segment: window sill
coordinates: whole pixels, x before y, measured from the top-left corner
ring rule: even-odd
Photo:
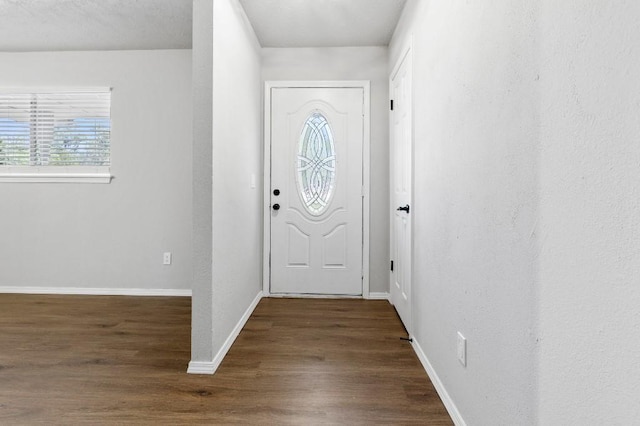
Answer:
[[[24,168],[6,168],[0,167],[0,183],[86,183],[109,184],[113,176],[107,168],[96,168],[76,170],[69,170],[72,168],[65,168],[65,170],[53,170],[49,168],[42,167]]]

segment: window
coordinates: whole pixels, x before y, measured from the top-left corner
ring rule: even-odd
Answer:
[[[110,112],[111,94],[110,89],[85,89],[31,90],[18,89],[4,90],[0,89],[0,181],[21,182],[109,182],[111,178],[109,171],[111,146],[111,125]]]
[[[315,216],[321,215],[328,206],[334,191],[336,176],[336,156],[332,132],[326,117],[318,112],[314,112],[308,117],[303,126],[298,146],[297,161],[297,179],[299,192],[303,204],[309,213]]]

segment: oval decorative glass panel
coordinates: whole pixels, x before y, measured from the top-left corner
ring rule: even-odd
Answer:
[[[333,194],[336,180],[336,156],[332,132],[326,117],[318,112],[314,112],[308,117],[303,126],[299,141],[296,165],[298,187],[300,196],[303,204],[309,213],[315,216],[322,214],[328,206]]]

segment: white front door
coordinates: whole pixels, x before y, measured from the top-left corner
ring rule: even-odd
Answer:
[[[364,90],[360,88],[271,88],[271,180],[270,197],[271,203],[270,292],[276,294],[361,295],[363,291],[362,271],[363,247],[363,112]]]
[[[412,221],[411,201],[412,189],[412,114],[411,50],[401,60],[395,71],[391,76],[390,88],[393,105],[391,113],[391,196],[392,216],[391,236],[392,270],[391,275],[390,298],[407,331],[411,335],[411,303]]]

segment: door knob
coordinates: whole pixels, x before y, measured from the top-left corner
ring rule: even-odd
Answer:
[[[404,211],[408,214],[410,210],[410,207],[407,203],[406,205],[402,207],[398,207],[397,210],[398,211]]]
[[[275,209],[276,211],[280,209],[280,206],[277,202],[275,205],[274,203],[272,207],[274,211]]]

